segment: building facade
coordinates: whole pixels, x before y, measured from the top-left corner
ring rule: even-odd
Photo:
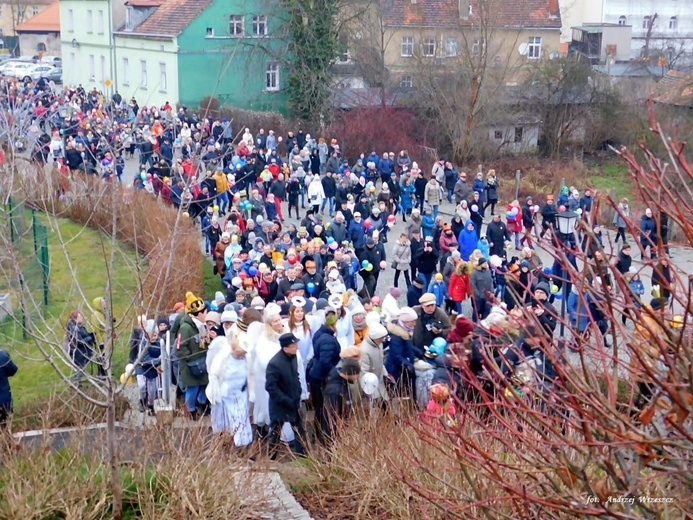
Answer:
[[[64,69],[63,80],[65,85],[74,86],[81,85],[86,89],[95,88],[109,95],[113,93],[118,83],[117,71],[115,65],[114,27],[122,23],[124,15],[124,3],[117,0],[60,0],[61,44]]]
[[[19,38],[19,47],[21,55],[28,55],[33,54],[41,56],[45,55],[60,56],[62,51],[61,47],[60,30],[59,4],[57,0],[40,12],[23,23],[16,26],[15,30]]]
[[[54,0],[11,0],[13,1],[0,2],[0,36],[12,36],[16,35],[15,28],[38,14],[52,4]]]

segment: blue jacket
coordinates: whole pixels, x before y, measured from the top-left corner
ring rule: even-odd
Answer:
[[[484,242],[480,238],[477,243],[476,248],[480,250],[483,256],[488,260],[490,259],[490,245],[488,242],[488,240]]]
[[[464,228],[460,233],[458,238],[459,250],[463,261],[468,261],[470,256],[476,248],[478,241],[475,229],[468,230],[468,226],[474,223],[470,220],[466,220]]]
[[[481,179],[475,178],[472,187],[472,192],[479,192],[479,199],[482,204],[484,204],[486,199],[486,187],[485,182]]]
[[[422,226],[423,236],[424,240],[427,236],[432,236],[433,232],[433,229],[435,225],[435,220],[433,215],[429,215],[425,214],[422,218]]]
[[[381,158],[377,164],[377,168],[379,175],[380,173],[381,178],[385,177],[389,177],[394,170],[394,163],[389,158],[387,159]]]
[[[312,367],[308,375],[311,379],[323,381],[326,379],[332,369],[339,363],[340,359],[341,346],[335,336],[335,332],[325,325],[322,325],[318,330],[313,337],[313,343],[314,355]]]
[[[9,382],[9,378],[15,375],[18,369],[11,359],[9,354],[0,348],[0,407],[9,408],[12,402],[12,396]]]
[[[654,218],[643,215],[640,225],[641,231],[640,236],[640,240],[643,246],[646,247],[652,245],[656,245],[657,239],[656,224]]]
[[[267,220],[272,221],[274,221],[277,217],[276,205],[272,202],[265,202],[264,207],[265,205],[265,211],[267,216]]]
[[[388,350],[385,366],[389,374],[397,381],[401,378],[403,371],[410,370],[413,376],[414,351],[411,339],[411,335],[398,325],[394,323],[389,323],[387,327],[389,335],[386,339],[385,346]]]
[[[365,229],[363,219],[359,224],[355,219],[350,222],[348,230],[348,234],[349,238],[353,244],[354,248],[362,248],[365,244]]]
[[[448,296],[448,292],[447,287],[444,282],[436,282],[434,279],[430,284],[428,288],[428,292],[434,294],[436,298],[436,305],[441,308],[445,302],[445,300]]]
[[[411,184],[407,186],[401,185],[400,191],[401,189],[401,199],[400,201],[403,209],[408,210],[413,208],[413,196],[415,193],[415,187]]]

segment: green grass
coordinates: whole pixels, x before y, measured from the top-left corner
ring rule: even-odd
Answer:
[[[108,236],[63,219],[54,219],[42,214],[39,219],[48,226],[48,243],[50,259],[50,273],[49,306],[43,310],[43,319],[37,309],[31,313],[31,323],[42,334],[46,334],[51,342],[61,343],[64,334],[64,328],[71,310],[78,309],[87,317],[91,314],[90,303],[96,296],[105,296],[108,279],[107,269],[111,248]],[[40,399],[44,399],[54,390],[63,387],[55,370],[43,357],[34,338],[23,339],[20,314],[16,312],[18,308],[15,288],[14,308],[18,318],[9,320],[0,327],[0,338],[3,348],[9,351],[19,369],[11,382],[16,414],[21,415],[23,406]],[[115,356],[115,365],[119,371],[125,363],[128,350],[127,344],[134,317],[133,302],[139,302],[136,257],[134,252],[125,248],[117,248],[115,267],[111,277],[113,314],[118,320],[118,339]],[[68,256],[75,272],[75,277],[68,266]],[[32,296],[39,302],[42,296],[34,292]],[[61,239],[55,229],[59,230]]]
[[[619,201],[623,196],[633,200],[634,191],[627,167],[623,162],[615,162],[596,166],[589,176],[588,183],[599,191],[608,194],[613,190],[614,196],[614,200]]]
[[[203,298],[209,300],[213,300],[216,291],[221,291],[226,294],[221,282],[221,277],[213,272],[214,266],[207,257],[202,257],[203,271]]]

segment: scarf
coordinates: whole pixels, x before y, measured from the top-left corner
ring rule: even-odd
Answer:
[[[242,319],[237,321],[237,326],[239,330],[243,332],[247,332],[248,327],[248,323],[247,325]]]
[[[334,328],[334,325],[338,322],[338,318],[336,314],[331,314],[325,317],[325,323],[329,328]]]
[[[367,326],[367,323],[365,319],[360,323],[356,323],[353,318],[353,315],[352,317],[352,324],[354,331],[360,331],[364,330]]]

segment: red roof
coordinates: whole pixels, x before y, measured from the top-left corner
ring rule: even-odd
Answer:
[[[60,15],[59,2],[55,1],[37,14],[26,21],[16,26],[15,30],[17,33],[28,32],[60,32]]]
[[[478,0],[467,2],[456,0],[416,0],[416,4],[409,0],[381,0],[383,20],[386,26],[397,27],[416,27],[427,28],[462,27],[471,25],[482,16],[487,16],[490,26],[498,28],[510,27],[515,28],[545,28],[560,29],[562,24],[556,0],[486,0],[482,10]],[[465,7],[471,6],[471,14],[465,13],[460,17],[460,2]]]
[[[165,0],[161,4],[155,11],[140,24],[132,30],[133,33],[142,33],[166,36],[176,36],[182,32],[202,11],[212,3],[212,0]],[[120,30],[121,34],[126,34],[131,31]],[[133,0],[139,3],[144,3],[144,0]],[[146,5],[152,5],[149,1]]]

